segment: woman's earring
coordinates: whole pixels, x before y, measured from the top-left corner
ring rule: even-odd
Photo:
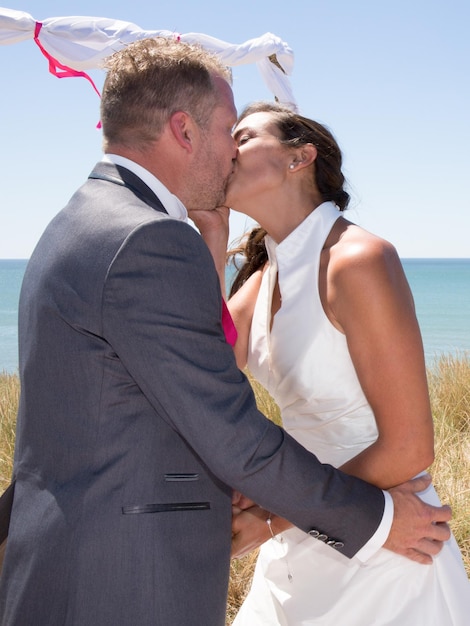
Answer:
[[[289,169],[292,170],[295,168],[295,164],[294,163],[290,163],[289,165]]]

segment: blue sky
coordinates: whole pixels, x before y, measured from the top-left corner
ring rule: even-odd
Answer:
[[[401,257],[470,257],[470,39],[468,33],[470,6],[468,0],[297,0],[290,2],[252,0],[224,3],[212,0],[148,3],[117,0],[26,0],[3,5],[30,13],[36,20],[67,15],[101,16],[133,22],[145,29],[168,29],[182,33],[201,32],[237,44],[270,31],[289,43],[296,56],[291,84],[301,113],[324,123],[333,131],[344,153],[346,175],[353,196],[348,218],[394,243]],[[47,62],[31,40],[12,45],[0,46],[0,65],[2,73],[0,179],[0,258],[28,258],[43,229],[85,179],[101,155],[101,134],[95,127],[99,117],[99,98],[84,79],[57,79],[48,73]],[[239,109],[252,100],[272,99],[255,66],[234,67],[234,98]],[[234,213],[231,219],[231,239],[238,237],[250,224],[245,218]],[[91,73],[99,88],[102,84],[103,73],[96,71]]]

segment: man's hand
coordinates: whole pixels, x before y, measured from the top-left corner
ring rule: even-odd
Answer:
[[[429,475],[424,475],[397,486],[388,490],[392,497],[394,505],[394,517],[389,536],[384,545],[385,548],[423,564],[431,564],[433,556],[437,555],[443,547],[443,542],[450,538],[450,529],[448,523],[451,518],[451,510],[449,506],[436,507],[425,503],[415,494],[423,491],[429,486],[431,479]]]

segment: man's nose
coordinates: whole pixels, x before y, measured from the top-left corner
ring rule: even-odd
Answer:
[[[232,160],[235,161],[238,156],[238,152],[239,153],[237,144],[235,140],[233,140],[233,147]]]

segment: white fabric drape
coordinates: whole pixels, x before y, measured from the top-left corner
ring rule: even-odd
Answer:
[[[293,52],[289,46],[274,34],[268,33],[240,44],[231,44],[201,33],[178,34],[167,30],[145,30],[132,23],[108,18],[77,16],[47,18],[43,20],[37,20],[25,12],[0,7],[0,45],[8,45],[34,38],[36,23],[40,22],[42,26],[39,36],[39,40],[46,51],[61,63],[77,70],[84,71],[102,67],[103,59],[133,41],[156,36],[177,37],[183,42],[196,43],[213,52],[228,66],[256,63],[262,77],[268,88],[280,103],[296,108],[289,79],[293,66]],[[273,57],[282,68],[268,58]]]

